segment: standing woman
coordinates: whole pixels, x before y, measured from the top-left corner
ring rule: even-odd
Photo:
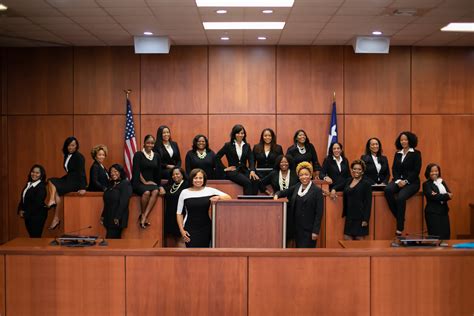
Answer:
[[[436,236],[440,239],[447,240],[445,239],[450,239],[450,235],[449,208],[447,202],[452,199],[453,195],[450,191],[445,181],[441,177],[441,170],[439,165],[431,163],[426,167],[425,176],[427,180],[423,184],[423,193],[426,197],[427,203],[425,207],[425,217],[429,235]]]
[[[30,238],[41,238],[42,233],[47,217],[47,210],[45,207],[44,201],[46,197],[46,174],[43,166],[35,164],[30,170],[25,187],[22,191],[18,208],[18,214],[24,219],[26,228]]]
[[[176,214],[178,199],[181,193],[184,189],[188,188],[188,182],[186,179],[185,171],[180,168],[176,167],[172,169],[171,178],[165,186],[165,201],[164,224],[165,240],[167,241],[167,247],[175,246],[180,247],[184,247],[184,242],[181,237],[181,233],[178,226]],[[172,244],[168,243],[171,239]]]
[[[190,174],[190,188],[183,190],[179,196],[176,213],[178,225],[183,239],[187,248],[196,247],[209,247],[211,239],[211,231],[212,225],[210,209],[211,201],[215,202],[219,200],[227,200],[232,197],[216,189],[206,186],[207,181],[207,177],[205,173],[202,169],[193,169]],[[183,212],[186,211],[186,216],[183,220]]]
[[[111,179],[109,188],[104,193],[103,198],[104,208],[101,216],[101,220],[106,230],[106,238],[111,239],[120,239],[121,237],[122,230],[127,227],[129,215],[129,201],[132,194],[132,188],[130,183],[127,179],[125,170],[120,164],[113,164],[109,170]]]
[[[81,195],[85,193],[86,188],[85,161],[84,156],[79,151],[79,142],[75,137],[71,136],[65,140],[62,150],[64,157],[64,168],[67,173],[66,175],[60,178],[53,178],[49,179],[48,184],[49,201],[46,203],[46,207],[50,209],[54,208],[55,210],[53,221],[48,229],[53,230],[60,226],[60,220],[58,214],[57,204],[61,201],[59,197],[70,192],[79,192]]]
[[[91,155],[94,161],[90,169],[90,178],[89,185],[87,190],[94,192],[104,192],[107,188],[109,184],[110,178],[109,180],[109,175],[106,169],[103,164],[104,161],[108,153],[108,148],[104,145],[100,144],[93,147],[91,151]]]
[[[366,168],[364,175],[366,179],[371,185],[378,184],[388,184],[390,177],[390,172],[387,157],[383,155],[382,146],[381,141],[377,138],[373,137],[368,140],[366,146],[365,151],[365,155],[361,155],[361,160],[365,162]]]
[[[312,248],[316,247],[317,240],[319,236],[324,204],[322,190],[312,183],[313,166],[308,162],[301,162],[296,168],[300,183],[293,186],[286,190],[280,191],[275,194],[274,199],[282,197],[288,197],[290,201],[290,207],[292,214],[294,214],[296,248]]]
[[[292,157],[287,155],[281,155],[276,158],[274,169],[266,176],[260,180],[260,190],[270,195],[274,194],[275,192],[282,191],[298,183],[298,178],[294,170],[294,166]],[[271,184],[272,189],[271,193],[266,187]]]
[[[204,170],[210,179],[215,179],[215,173],[216,165],[215,154],[209,147],[209,143],[207,137],[201,134],[194,136],[192,150],[188,151],[186,155],[185,161],[186,165],[186,174],[190,174],[191,170],[198,168]]]
[[[328,155],[324,160],[323,165],[320,176],[324,180],[329,183],[330,197],[334,200],[337,196],[336,192],[340,192],[344,191],[344,188],[348,179],[350,178],[349,165],[348,161],[345,157],[342,144],[338,142],[334,142],[336,143],[331,144]]]
[[[422,159],[420,151],[416,150],[418,140],[416,135],[408,131],[404,131],[396,138],[395,145],[398,150],[394,157],[392,168],[393,179],[386,187],[384,191],[388,205],[397,222],[396,235],[400,236],[404,229],[406,202],[409,198],[417,193],[420,187],[420,182],[419,175],[422,163]]]
[[[269,174],[271,170],[267,171],[257,170],[261,168],[274,169],[276,158],[284,154],[281,146],[276,143],[276,136],[273,130],[269,128],[265,128],[261,134],[259,143],[253,147],[253,153],[255,161],[258,176],[261,178]]]
[[[132,182],[133,191],[137,194],[141,196],[141,212],[139,218],[139,226],[144,229],[151,225],[148,219],[148,217],[156,202],[157,201],[160,189],[161,178],[160,157],[153,150],[156,141],[152,135],[147,135],[144,139],[144,145],[142,151],[136,152],[133,159]]]
[[[346,182],[343,197],[343,212],[342,217],[345,217],[344,236],[344,240],[361,240],[369,234],[369,222],[371,213],[372,199],[372,190],[371,185],[363,176],[366,167],[364,161],[360,160],[356,160],[351,163],[352,178]]]
[[[247,144],[245,127],[237,123],[232,129],[230,136],[230,142],[225,143],[216,155],[216,162],[217,166],[224,170],[227,178],[243,187],[244,195],[256,195],[258,192],[258,182],[259,178],[255,172],[254,163],[254,158],[249,144]],[[228,167],[224,166],[221,160],[223,156],[226,156],[228,163]]]
[[[315,148],[308,138],[306,132],[301,129],[296,131],[294,135],[294,144],[287,149],[287,154],[293,157],[294,162],[296,166],[300,163],[304,161],[309,162],[312,166],[315,173],[316,178],[319,177],[319,173],[321,169]]]
[[[176,142],[172,141],[171,137],[170,128],[167,126],[163,125],[158,128],[157,133],[156,141],[153,151],[159,154],[161,161],[161,174],[163,178],[167,179],[170,177],[171,171],[174,167],[181,167],[181,158],[179,148]]]

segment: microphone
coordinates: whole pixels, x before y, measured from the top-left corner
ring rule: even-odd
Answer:
[[[55,235],[57,236],[48,244],[51,246],[56,246],[60,245],[60,241],[59,243],[58,238],[71,237],[77,237],[73,235],[70,234],[75,233],[92,228],[92,225],[88,225],[90,226],[80,228],[80,229],[67,232],[60,236]]]

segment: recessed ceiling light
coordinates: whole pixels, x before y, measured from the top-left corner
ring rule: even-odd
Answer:
[[[226,41],[230,40],[230,37],[226,36],[224,36],[220,38],[222,41]]]
[[[380,31],[373,31],[372,34],[375,35],[382,35],[382,32]]]
[[[285,22],[203,22],[204,29],[209,30],[214,30],[219,29],[223,30],[238,29],[283,29],[285,25]]]
[[[0,4],[0,11],[4,11],[8,9],[8,7],[2,4]]]
[[[273,12],[273,10],[269,9],[265,9],[267,10],[262,10],[262,13],[267,14],[272,14]]]
[[[261,41],[268,39],[264,36],[260,36],[256,38],[259,40],[263,40]]]
[[[441,27],[441,31],[463,32],[474,32],[474,23],[449,23],[449,24],[442,28]]]
[[[153,33],[148,31],[146,31],[142,34],[150,36],[151,35],[153,35]]]
[[[221,9],[220,10],[216,10],[216,13],[219,14],[226,14],[227,12],[227,10]]]
[[[294,3],[294,0],[195,0],[198,7],[292,7]]]

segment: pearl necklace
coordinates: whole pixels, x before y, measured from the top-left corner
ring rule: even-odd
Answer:
[[[179,184],[173,183],[173,184],[170,190],[170,193],[173,194],[177,192],[184,181],[183,179]]]
[[[200,153],[197,149],[196,153],[198,157],[198,158],[203,159],[207,156],[207,153],[205,149],[204,149],[203,153]]]
[[[145,156],[148,160],[153,160],[154,156],[154,152],[152,150],[150,154],[147,153],[145,149],[142,150],[142,151]]]
[[[306,153],[306,149],[304,145],[302,148],[298,145],[297,144],[298,151],[299,149],[300,154],[305,154]]]

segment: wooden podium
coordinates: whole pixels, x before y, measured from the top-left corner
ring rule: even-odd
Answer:
[[[212,208],[212,248],[286,248],[286,199],[279,200],[226,200],[213,203]]]

